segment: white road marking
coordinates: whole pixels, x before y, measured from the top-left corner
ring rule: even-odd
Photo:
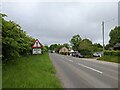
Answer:
[[[68,60],[68,61],[73,62],[72,60]]]
[[[100,71],[90,67],[86,66],[82,64],[79,63],[77,64],[87,68],[97,72],[101,74],[104,73]]]

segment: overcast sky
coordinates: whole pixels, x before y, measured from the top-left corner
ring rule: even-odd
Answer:
[[[70,1],[64,2],[39,2],[30,0],[33,2],[23,2],[25,1],[19,2],[7,2],[7,1],[2,3],[2,12],[8,15],[8,20],[12,20],[19,24],[23,29],[23,30],[27,32],[27,34],[35,38],[38,38],[42,44],[46,44],[49,45],[55,43],[69,43],[69,42],[73,35],[79,34],[80,35],[82,39],[87,38],[91,40],[92,40],[93,43],[101,43],[102,45],[102,33],[101,22],[104,21],[105,21],[105,43],[107,44],[109,40],[109,33],[111,29],[118,25],[118,3],[116,2],[106,2],[77,2],[68,2]]]

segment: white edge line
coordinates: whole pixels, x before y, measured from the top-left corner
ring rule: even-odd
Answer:
[[[90,67],[86,66],[82,64],[79,63],[77,64],[87,68],[97,72],[101,74],[104,73],[100,71]]]

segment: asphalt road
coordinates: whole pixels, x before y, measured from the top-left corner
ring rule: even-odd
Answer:
[[[61,55],[51,53],[49,54],[53,64],[56,68],[57,72],[57,76],[61,81],[64,88],[118,88],[118,64],[114,63],[100,61],[93,59],[77,58],[71,56],[67,56]]]

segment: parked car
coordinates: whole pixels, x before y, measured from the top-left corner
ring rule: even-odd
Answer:
[[[73,52],[72,51],[72,56],[75,57],[83,58],[85,56],[82,55],[77,51]]]
[[[103,52],[96,52],[92,54],[94,55],[92,56],[97,57],[101,57],[103,54]]]

